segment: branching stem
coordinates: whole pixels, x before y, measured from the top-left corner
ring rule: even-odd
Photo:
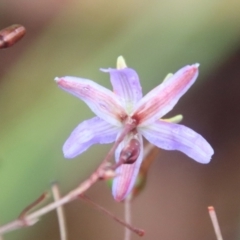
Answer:
[[[102,179],[104,175],[104,174],[108,169],[108,164],[116,149],[121,142],[128,133],[136,127],[135,123],[129,123],[131,124],[126,124],[122,132],[119,136],[110,150],[103,161],[97,169],[97,170],[92,173],[89,178],[82,182],[79,186],[57,201],[54,202],[47,205],[40,209],[35,211],[35,212],[28,214],[25,215],[24,218],[19,218],[7,224],[1,226],[0,229],[0,235],[4,234],[11,231],[24,227],[32,225],[38,221],[40,217],[55,209],[76,199],[87,190],[100,179]]]

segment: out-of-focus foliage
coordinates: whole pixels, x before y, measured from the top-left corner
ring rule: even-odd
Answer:
[[[24,207],[49,187],[50,181],[59,180],[64,191],[69,190],[86,177],[102,159],[108,147],[98,146],[93,148],[72,161],[65,161],[61,151],[62,145],[75,126],[83,120],[94,116],[85,105],[77,99],[57,88],[53,77],[65,75],[79,76],[92,79],[105,86],[110,88],[109,76],[97,70],[101,67],[115,67],[117,56],[123,55],[129,67],[133,67],[139,74],[142,84],[144,93],[161,82],[168,72],[174,72],[184,65],[197,62],[201,63],[200,72],[200,77],[195,87],[201,83],[201,77],[205,72],[221,62],[235,47],[238,43],[240,35],[240,2],[231,0],[227,1],[191,1],[187,0],[179,1],[143,1],[131,0],[115,1],[101,0],[93,1],[60,1],[64,6],[55,19],[49,22],[31,45],[26,48],[18,60],[0,80],[0,196],[0,222],[6,222],[15,218]],[[12,16],[17,9],[12,1],[5,1],[6,6],[1,9]],[[26,239],[25,232],[19,231],[10,235],[5,239]],[[57,1],[46,2],[43,8],[54,10],[54,4],[58,5]],[[38,8],[31,3],[32,8],[31,15],[35,11],[39,19]],[[28,5],[27,0],[20,2]],[[31,22],[30,16],[27,21]]]

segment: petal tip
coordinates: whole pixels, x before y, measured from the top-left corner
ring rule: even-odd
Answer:
[[[115,196],[113,195],[114,200],[118,202],[120,202],[124,200],[124,197]]]
[[[198,161],[203,164],[208,164],[211,160],[214,153],[214,151],[212,147],[211,147],[209,143],[207,146],[208,149],[205,150],[206,155],[205,156],[205,157],[200,160],[202,161]]]
[[[71,159],[75,157],[76,156],[71,153],[72,152],[66,151],[66,150],[63,146],[63,152],[64,158],[69,159]]]
[[[124,200],[128,194],[129,193],[121,194],[117,191],[114,191],[113,189],[113,197],[115,201],[120,202]]]
[[[210,158],[205,159],[200,162],[202,164],[207,164],[211,161],[212,157],[208,157]]]
[[[54,80],[56,82],[58,82],[60,78],[59,77],[55,77]]]
[[[100,71],[106,73],[107,73],[111,70],[108,68],[109,69],[101,68],[100,68]]]
[[[192,65],[193,67],[198,68],[199,68],[200,64],[198,63],[194,63],[196,64]]]
[[[206,156],[206,161],[202,163],[206,163],[206,164],[210,162],[214,153],[214,151],[210,144],[207,142],[206,147],[205,153],[206,152],[207,153]]]
[[[64,157],[64,158],[69,159],[71,159],[77,156],[78,155],[75,150],[74,147],[74,145],[71,145],[69,141],[69,138],[64,144],[62,149]]]

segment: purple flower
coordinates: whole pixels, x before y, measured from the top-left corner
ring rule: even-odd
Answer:
[[[115,152],[115,161],[119,162],[120,158],[126,155],[126,149],[134,149],[134,158],[117,168],[117,176],[113,181],[113,188],[112,190],[115,200],[121,201],[129,194],[133,187],[143,158],[143,136],[151,143],[162,149],[169,150],[177,150],[182,152],[196,161],[202,163],[208,163],[214,152],[212,148],[206,140],[200,135],[194,131],[182,125],[168,122],[160,119],[173,108],[180,98],[190,87],[195,81],[198,75],[198,64],[186,66],[179,70],[173,75],[169,76],[158,86],[149,92],[146,96],[142,97],[142,90],[137,73],[132,69],[127,67],[122,57],[118,57],[117,69],[113,69],[101,70],[109,73],[113,91],[111,91],[100,85],[90,80],[81,78],[67,76],[54,79],[60,87],[83,100],[97,116],[80,123],[67,140],[63,147],[64,156],[67,158],[73,158],[85,151],[93,144],[105,144],[114,142],[121,132],[126,122],[132,119],[137,122],[136,128],[126,135],[124,139],[117,148]]]

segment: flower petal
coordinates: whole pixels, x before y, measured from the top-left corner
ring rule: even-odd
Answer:
[[[168,78],[161,84],[148,93],[145,97],[140,100],[136,107],[135,111],[133,112],[132,116],[139,121],[139,125],[144,126],[154,122],[159,119],[167,113],[173,108],[180,98],[190,87],[195,81],[198,75],[198,64],[194,64],[196,65],[186,66],[181,69],[172,76]]]
[[[97,116],[106,121],[114,125],[119,126],[121,125],[121,120],[125,119],[126,115],[125,111],[122,106],[120,101],[116,97],[114,93],[102,86],[90,80],[85,79],[81,78],[73,77],[65,76],[67,77],[55,78],[55,79],[59,86],[63,89],[78,97],[84,101]]]
[[[68,158],[73,158],[85,151],[92,145],[97,143],[104,144],[111,143],[115,141],[118,133],[119,132],[119,128],[114,126],[99,118],[98,117],[94,117],[94,118],[84,121],[77,126],[71,134],[65,143],[63,147],[63,152],[65,157]]]
[[[129,114],[133,109],[134,108],[136,103],[142,98],[142,90],[139,79],[138,75],[135,70],[134,70],[130,68],[124,68],[122,69],[100,69],[104,72],[109,72],[110,74],[110,78],[114,93],[119,96],[119,97],[125,108],[129,110]]]
[[[143,142],[142,137],[139,133],[137,137],[140,143],[140,152],[138,157],[136,161],[132,164],[123,164],[119,167],[116,169],[116,173],[118,175],[114,178],[113,183],[112,191],[114,199],[117,201],[122,201],[131,191],[134,185],[141,165],[143,158]],[[129,139],[128,135],[123,142],[119,145],[115,153],[115,161],[118,162],[120,155],[121,152],[124,147],[127,143]]]
[[[200,135],[189,128],[182,125],[167,122],[159,120],[155,123],[150,125],[147,127],[140,128],[138,129],[147,140],[151,143],[163,149],[168,150],[176,150],[180,151],[184,153],[196,161],[202,163],[207,163],[211,160],[211,156],[212,156],[214,152],[212,148],[208,142]]]

